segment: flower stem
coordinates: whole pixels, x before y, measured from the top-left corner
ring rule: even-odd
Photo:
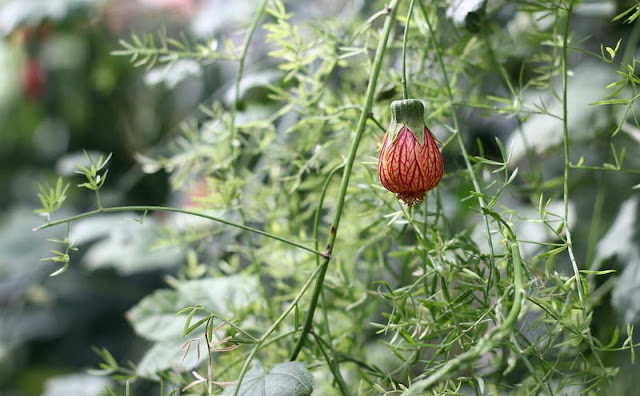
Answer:
[[[407,80],[406,63],[406,54],[408,34],[413,10],[414,6],[414,0],[411,0],[410,3],[408,12],[406,22],[403,38],[402,49],[402,79],[403,99],[409,99],[408,90]]]
[[[392,0],[390,4],[386,9],[387,13],[386,19],[383,27],[383,31],[377,48],[366,94],[365,103],[362,109],[356,130],[355,137],[350,150],[343,173],[335,215],[330,230],[328,241],[324,255],[324,261],[321,266],[322,269],[317,279],[303,329],[299,339],[291,355],[291,360],[295,360],[300,352],[311,329],[314,315],[318,300],[323,286],[324,278],[333,250],[344,206],[345,199],[353,166],[359,145],[362,138],[373,103],[378,77],[380,73],[383,59],[391,29],[396,17],[398,0]]]
[[[198,212],[182,209],[169,207],[153,206],[124,206],[116,207],[104,208],[84,213],[48,223],[40,226],[33,229],[33,231],[37,231],[62,224],[68,224],[80,219],[102,214],[137,211],[166,212],[180,213],[203,218],[227,225],[233,227],[252,232],[290,245],[315,254],[321,256],[326,257],[325,253],[320,252],[301,244],[258,229],[213,216]]]

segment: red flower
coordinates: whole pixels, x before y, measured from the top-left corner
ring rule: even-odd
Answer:
[[[43,94],[45,89],[46,81],[44,69],[42,67],[35,59],[29,59],[23,71],[22,82],[22,89],[25,96],[32,100],[38,100]]]
[[[443,163],[441,154],[433,137],[423,121],[424,108],[421,102],[417,100],[394,101],[391,106],[392,114],[391,124],[385,136],[379,159],[378,170],[380,181],[387,190],[396,193],[397,197],[410,206],[421,202],[424,198],[426,192],[432,189],[440,182],[443,172]]]

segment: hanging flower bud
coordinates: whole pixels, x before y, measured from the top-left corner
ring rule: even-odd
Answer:
[[[378,173],[381,182],[386,189],[397,194],[397,198],[411,206],[420,202],[424,199],[426,192],[434,188],[442,178],[443,170],[442,156],[431,133],[424,123],[424,107],[419,100],[408,99],[410,100],[393,101],[391,105],[391,123],[385,136],[378,163]]]

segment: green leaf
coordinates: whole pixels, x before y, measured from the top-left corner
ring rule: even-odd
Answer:
[[[113,382],[109,378],[79,373],[69,374],[51,377],[46,382],[44,386],[44,391],[41,396],[64,396],[75,395],[100,396],[104,394],[105,387],[111,386]]]
[[[179,339],[155,343],[144,355],[137,366],[136,372],[140,375],[152,378],[158,378],[157,373],[168,369],[172,369],[184,372],[193,369],[206,359],[207,353],[207,348],[206,343],[202,342],[198,345],[197,341],[187,348],[184,341]]]
[[[193,306],[200,304],[209,311],[223,317],[232,315],[234,311],[245,307],[250,303],[255,300],[257,287],[257,278],[237,275],[223,278],[208,278],[197,280],[179,282],[174,290],[170,289],[159,290],[143,299],[127,313],[127,318],[138,335],[152,341],[161,341],[171,339],[181,339],[184,330],[185,318],[175,317],[175,313],[186,307]],[[192,322],[198,322],[207,315],[203,313],[195,313],[188,319]]]
[[[608,270],[580,270],[580,274],[581,273],[589,275],[604,275],[617,272],[616,270],[610,269]]]
[[[137,334],[144,338],[153,341],[160,341],[180,337],[184,328],[184,319],[174,317],[175,312],[181,308],[181,303],[179,294],[174,290],[165,290],[159,290],[141,300],[137,305],[127,312],[126,316]],[[203,316],[195,316],[191,319],[199,320]]]
[[[625,104],[629,104],[629,100],[627,99],[606,99],[608,100],[603,100],[590,103],[588,104],[591,105],[614,105]]]
[[[312,394],[314,384],[313,378],[311,374],[301,362],[287,362],[276,364],[267,374],[259,364],[254,365],[252,369],[246,374],[240,386],[238,396],[252,396],[256,395],[265,396],[307,396]],[[235,386],[224,389],[223,395],[233,395],[235,390]]]
[[[616,344],[619,338],[620,332],[620,328],[617,326],[616,326],[610,342],[610,343],[605,346],[605,348],[613,348]]]
[[[90,270],[96,270],[106,268],[112,268],[121,274],[127,275],[157,269],[173,268],[183,262],[185,254],[184,250],[176,246],[163,246],[159,245],[160,236],[157,229],[162,226],[156,219],[151,218],[143,224],[130,220],[138,219],[140,215],[135,213],[124,213],[81,219],[75,223],[71,230],[70,239],[82,244],[96,240],[87,250],[83,260],[83,265]]]

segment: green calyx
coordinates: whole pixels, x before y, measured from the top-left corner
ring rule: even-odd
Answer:
[[[425,144],[424,133],[425,124],[424,121],[424,106],[420,100],[412,99],[407,99],[405,100],[398,100],[392,102],[390,107],[391,111],[391,120],[390,125],[387,131],[390,140],[394,141],[402,127],[407,127],[412,133],[421,146]]]

